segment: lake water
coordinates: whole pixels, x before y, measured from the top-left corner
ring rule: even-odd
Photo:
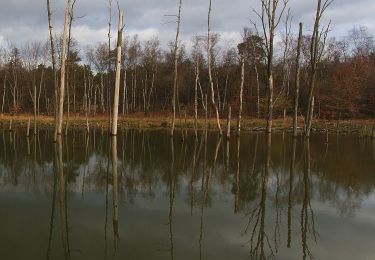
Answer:
[[[0,132],[0,259],[25,259],[29,260],[52,259],[285,259],[375,259],[375,142],[352,136],[331,136],[328,145],[324,136],[314,135],[308,143],[302,137],[294,141],[288,133],[272,135],[272,140],[263,134],[243,133],[239,141],[233,136],[230,143],[219,139],[215,132],[199,132],[197,139],[192,131],[185,138],[180,134],[171,139],[167,131],[122,130],[115,140],[99,130],[92,130],[88,138],[83,131],[73,131],[55,145],[52,141],[53,131],[42,130],[38,135],[27,140],[24,129],[13,132]]]

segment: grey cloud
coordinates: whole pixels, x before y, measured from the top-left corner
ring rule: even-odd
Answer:
[[[0,39],[7,40],[17,43],[21,43],[25,41],[48,38],[46,10],[46,4],[44,0],[20,0],[10,1],[0,0],[1,7],[0,14]],[[131,34],[138,33],[146,35],[154,32],[160,34],[160,38],[165,44],[168,40],[172,40],[175,27],[174,23],[167,23],[172,19],[163,15],[176,14],[178,0],[119,0],[121,7],[125,9],[126,15],[125,19],[127,32]],[[214,31],[223,34],[225,39],[232,37],[239,41],[241,29],[245,26],[250,26],[250,19],[256,20],[252,9],[258,9],[260,0],[213,0],[212,24]],[[98,41],[105,41],[108,19],[108,0],[77,0],[75,14],[81,17],[74,24],[74,37],[81,41],[81,45],[92,44]],[[375,21],[372,17],[375,12],[375,0],[359,0],[355,2],[351,0],[336,0],[327,12],[325,23],[331,18],[333,27],[332,35],[342,35],[355,25],[366,25],[370,30],[375,35]],[[189,41],[192,36],[206,34],[208,0],[185,0],[183,3],[181,32],[183,41]],[[307,31],[311,30],[316,2],[312,0],[291,0],[290,4],[296,28],[298,22],[304,22]],[[51,0],[54,14],[53,19],[56,30],[62,29],[65,0]],[[115,26],[117,19],[115,12],[115,0],[113,0],[113,23]]]

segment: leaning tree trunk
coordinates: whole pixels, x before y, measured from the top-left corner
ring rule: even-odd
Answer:
[[[63,117],[64,107],[65,85],[65,76],[66,54],[67,37],[68,31],[68,19],[70,12],[70,0],[66,0],[66,8],[64,21],[63,42],[62,40],[61,62],[60,86],[59,95],[58,117],[55,135],[55,141],[57,140],[57,136],[62,134]]]
[[[216,116],[217,126],[219,131],[219,135],[222,136],[222,131],[220,121],[220,117],[217,105],[215,100],[215,96],[214,85],[212,75],[212,48],[211,29],[211,18],[212,0],[209,1],[208,21],[208,46],[207,50],[208,58],[207,57],[208,62],[209,82],[211,89],[211,102],[215,110]]]
[[[115,85],[114,96],[113,109],[112,130],[112,135],[115,136],[117,135],[118,113],[119,107],[119,97],[120,87],[121,65],[121,50],[122,42],[123,20],[123,11],[120,11],[119,15],[118,28],[117,52],[116,67]]]
[[[299,25],[299,33],[297,49],[296,65],[295,80],[295,93],[294,106],[293,125],[293,137],[297,137],[298,113],[299,98],[300,80],[300,58],[301,54],[302,38],[303,26],[301,22]]]

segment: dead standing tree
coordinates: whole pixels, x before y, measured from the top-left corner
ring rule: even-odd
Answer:
[[[310,84],[309,88],[307,109],[306,113],[305,122],[305,133],[306,137],[310,136],[312,124],[314,104],[314,89],[316,84],[316,80],[318,68],[318,64],[319,64],[323,54],[328,34],[330,27],[330,23],[326,26],[320,29],[320,23],[323,16],[328,7],[332,4],[333,0],[325,0],[322,5],[322,0],[318,0],[315,20],[313,34],[311,38],[310,53]]]
[[[243,55],[240,55],[241,71],[241,80],[239,98],[239,103],[240,101],[239,107],[237,123],[237,137],[241,136],[240,135],[241,129],[241,121],[243,105],[243,94],[245,75],[245,59]]]
[[[65,76],[66,54],[67,41],[68,33],[68,23],[70,11],[70,0],[66,0],[66,8],[64,22],[64,27],[62,44],[61,57],[61,68],[60,83],[59,96],[58,113],[57,117],[58,117],[55,133],[55,141],[57,140],[57,136],[62,134],[63,117],[64,109],[65,84]]]
[[[194,67],[195,75],[194,96],[194,121],[195,135],[197,139],[198,133],[197,135],[198,121],[198,87],[200,84],[200,68],[201,56],[200,41],[201,41],[200,37],[196,36],[193,39],[193,49]],[[202,96],[202,103],[204,102]]]
[[[57,108],[58,94],[57,77],[56,72],[56,66],[55,49],[53,32],[52,21],[52,16],[50,2],[51,1],[47,0],[47,10],[48,18],[49,32],[50,44],[51,58],[53,73],[54,88],[55,98],[55,126],[57,126],[57,116],[58,112]],[[57,134],[57,128],[55,128],[55,137]]]
[[[110,85],[111,65],[111,42],[112,14],[112,0],[108,0],[108,5],[109,3],[108,9],[109,13],[108,28],[108,54],[107,74],[107,100],[108,120],[108,128],[110,134],[111,132],[111,124],[112,114],[110,104],[111,96]]]
[[[174,79],[173,83],[172,104],[172,114],[173,112],[172,119],[171,136],[174,136],[175,125],[176,115],[176,103],[178,78],[178,44],[180,31],[181,15],[182,0],[180,0],[179,3],[179,9],[177,17],[177,26],[175,42],[174,47]]]
[[[118,25],[118,32],[117,47],[116,68],[115,83],[114,96],[113,109],[112,130],[112,135],[115,136],[117,135],[118,114],[119,106],[119,97],[120,87],[121,65],[121,56],[123,25],[123,15],[124,17],[123,11],[120,11],[119,5],[118,7],[119,16]],[[118,1],[117,4],[118,6]]]
[[[282,84],[282,91],[284,95],[284,101],[283,118],[285,119],[286,117],[289,97],[290,89],[290,82],[291,70],[293,59],[291,59],[292,55],[292,37],[291,33],[292,19],[290,9],[288,9],[285,22],[285,36],[283,40],[284,47],[283,54],[283,59],[282,63],[283,67],[283,75],[284,73]]]
[[[35,42],[31,43],[27,43],[23,49],[24,62],[28,73],[30,83],[29,92],[33,104],[34,122],[34,129],[33,131],[34,135],[37,135],[37,127],[38,105],[38,96],[40,97],[41,87],[37,88],[37,75],[39,71],[38,65],[43,63],[42,58],[42,50],[43,46],[42,46],[41,42]],[[44,71],[43,70],[43,65],[41,70],[40,82],[39,87],[42,84]]]
[[[299,25],[299,34],[297,46],[297,52],[295,68],[295,90],[294,105],[293,126],[293,137],[297,137],[297,133],[298,115],[299,98],[300,80],[300,63],[301,51],[302,41],[303,25],[301,22]]]
[[[212,4],[212,0],[209,1],[208,20],[208,35],[207,42],[208,40],[207,49],[207,59],[208,67],[209,81],[211,93],[211,102],[215,110],[216,116],[217,126],[219,131],[219,135],[222,136],[222,131],[220,121],[220,117],[218,107],[216,103],[214,86],[212,74],[212,48],[211,27],[211,16]]]
[[[279,24],[286,8],[288,4],[289,0],[282,0],[282,6],[280,12],[277,12],[280,6],[280,0],[261,0],[261,12],[254,11],[260,20],[262,28],[263,37],[265,41],[264,48],[264,53],[266,57],[266,62],[268,82],[267,91],[267,124],[266,133],[272,133],[273,108],[274,102],[273,98],[274,94],[273,64],[274,56],[274,47],[275,31]],[[252,22],[257,32],[258,30],[256,23]]]
[[[67,114],[65,130],[65,136],[67,136],[69,126],[70,114],[70,88],[71,88],[69,80],[70,73],[70,67],[72,62],[71,59],[70,54],[72,42],[71,32],[72,30],[72,25],[75,18],[74,15],[74,10],[76,2],[76,0],[73,0],[73,1],[70,8],[69,17],[69,24],[67,46],[67,60],[66,79],[67,101]]]

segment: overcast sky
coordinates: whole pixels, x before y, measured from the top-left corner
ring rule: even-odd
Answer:
[[[1,5],[0,14],[0,44],[11,42],[21,46],[23,42],[45,39],[48,37],[46,6],[46,0],[0,0]],[[175,24],[168,23],[171,18],[164,15],[177,14],[178,0],[119,0],[121,6],[125,11],[126,34],[130,35],[139,34],[141,40],[157,34],[164,45],[174,38]],[[213,0],[212,21],[213,31],[221,34],[221,40],[239,42],[241,29],[246,26],[250,26],[250,19],[256,19],[252,9],[259,9],[259,0]],[[73,37],[77,39],[81,46],[92,44],[106,40],[107,35],[108,11],[108,0],[77,0],[75,14],[80,18],[73,25]],[[367,26],[370,32],[375,35],[375,0],[336,0],[327,12],[325,17],[332,20],[332,29],[331,36],[342,36],[354,26]],[[183,0],[181,33],[182,39],[188,46],[192,36],[206,34],[208,0]],[[289,0],[294,22],[293,27],[297,28],[298,22],[304,22],[306,31],[311,32],[315,9],[317,0]],[[62,29],[65,0],[51,0],[53,12],[53,22],[54,26],[57,31]],[[117,22],[117,17],[114,11],[113,27]]]

